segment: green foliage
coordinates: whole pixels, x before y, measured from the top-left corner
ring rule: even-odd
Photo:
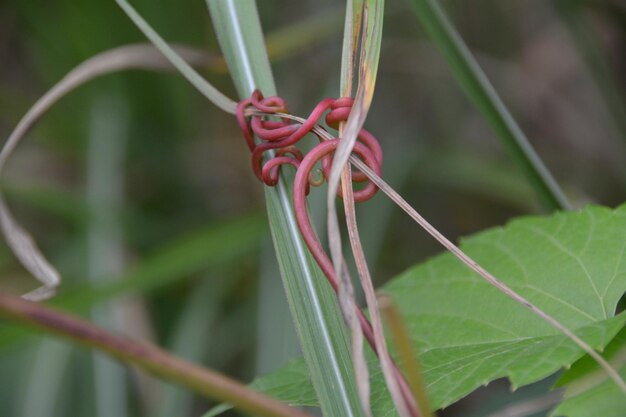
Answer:
[[[63,288],[61,294],[53,300],[53,304],[64,309],[74,311],[84,311],[106,301],[121,295],[127,296],[137,294],[143,294],[181,282],[184,278],[189,279],[199,272],[210,270],[233,268],[237,264],[240,268],[242,264],[240,257],[257,249],[261,240],[267,233],[263,217],[254,215],[203,227],[172,240],[137,263],[120,276],[97,283],[82,284],[71,289]],[[7,327],[0,334],[0,350],[24,339],[23,326]]]
[[[198,357],[242,380],[250,377],[255,359],[251,340],[266,329],[253,327],[256,254],[268,227],[260,216],[240,217],[261,206],[260,187],[249,175],[243,143],[230,115],[220,113],[179,79],[143,74],[114,75],[70,97],[53,111],[33,138],[37,142],[15,166],[17,182],[7,177],[6,192],[24,219],[67,278],[53,304],[78,313],[131,294],[135,307],[144,308],[158,340],[180,340],[168,347],[181,356],[200,351]],[[602,108],[609,107],[623,136],[623,94],[614,87],[624,78],[610,58],[622,49],[624,9],[615,2],[555,2],[577,41],[597,84],[588,84],[586,72],[569,54],[561,22],[546,6],[521,3],[509,8],[494,0],[479,5],[447,4],[461,37],[435,0],[388,4],[378,91],[366,126],[386,142],[385,178],[396,187],[404,181],[389,174],[400,165],[415,166],[403,193],[452,237],[536,209],[531,184],[551,207],[566,206],[535,154],[524,166],[531,181],[521,183],[513,164],[501,159],[482,127],[479,113],[470,110],[414,28],[424,27],[447,61],[447,67],[519,162],[528,143],[521,127],[536,144],[558,178],[567,179],[567,196],[611,205],[624,200],[623,149],[614,144],[611,121]],[[573,362],[581,353],[555,331],[477,279],[445,254],[404,274],[385,289],[399,301],[426,362],[427,377],[437,407],[456,400],[483,383],[505,374],[520,386]],[[526,219],[467,240],[464,247],[487,268],[597,347],[603,346],[621,327],[624,317],[610,318],[624,287],[621,256],[624,207],[614,213],[594,207],[581,214],[559,215],[550,220]],[[35,96],[77,63],[104,49],[143,38],[114,2],[62,1],[56,4],[10,1],[0,6],[1,32],[9,47],[0,50],[3,79],[0,84],[1,129],[9,129]],[[289,205],[289,193],[268,190],[266,196],[288,296],[301,333],[310,332],[302,347],[318,356],[308,364],[298,360],[252,384],[293,404],[316,406],[321,395],[307,381],[315,368],[319,387],[340,402],[340,383],[353,384],[341,318],[325,282],[297,242],[297,231],[284,208]],[[91,220],[91,212],[75,188],[80,187],[92,103],[111,93],[123,97],[131,125],[125,181],[128,187],[122,210],[126,235],[123,246],[133,263],[114,280],[97,283],[82,282],[88,262],[81,233]],[[263,27],[277,33],[266,38],[278,86],[297,112],[304,111],[321,90],[336,91],[341,13],[334,9],[309,27],[304,18],[323,5],[310,1],[291,7],[275,2],[259,3]],[[0,331],[1,367],[0,415],[12,415],[23,408],[17,402],[48,404],[47,416],[96,415],[91,367],[87,361],[56,360],[54,350],[43,355],[16,343],[25,339],[17,326],[2,321]],[[364,208],[362,235],[377,271],[393,271],[433,252],[432,243],[397,218],[388,223],[377,199]],[[585,355],[558,382],[566,388],[565,399],[552,416],[622,416],[626,404],[612,382]],[[190,43],[219,55],[203,3],[131,1],[168,41]],[[154,415],[164,393],[133,379],[132,415]],[[372,356],[374,416],[395,414]],[[24,275],[0,248],[3,288],[21,287]],[[624,376],[625,329],[602,352]],[[26,187],[22,179],[43,174],[64,187]],[[257,42],[247,53],[265,55],[260,36],[248,23],[241,30]],[[212,73],[207,78],[234,97],[228,76]],[[573,260],[549,244],[554,241],[576,254],[588,238],[585,254]],[[185,398],[185,405],[170,400],[170,407],[183,417],[198,399]],[[280,342],[265,335],[256,342],[283,355]],[[470,45],[499,91],[498,95],[465,44]],[[143,337],[134,315],[128,315],[132,336]],[[266,80],[271,75],[265,64],[251,68]],[[260,302],[279,303],[285,296],[281,290]],[[338,343],[322,344],[324,330],[329,330]],[[341,372],[330,373],[335,348]],[[553,63],[541,53],[556,45]],[[530,223],[546,233],[543,240],[528,228]],[[324,415],[347,415],[328,406]],[[418,10],[419,26],[408,9],[409,5]],[[380,231],[372,240],[367,227]],[[50,395],[42,394],[37,387],[47,387]],[[302,317],[322,320],[319,326]],[[32,381],[23,380],[31,367]],[[584,267],[592,278],[587,284]]]
[[[417,16],[422,24],[444,55],[452,72],[457,80],[470,98],[487,119],[499,138],[527,176],[529,183],[533,186],[545,205],[551,209],[570,209],[570,204],[551,174],[534,150],[528,139],[517,123],[481,68],[462,38],[456,30],[437,0],[411,0]]]
[[[606,376],[589,357],[584,357],[577,362],[558,380],[557,385],[566,387],[565,398],[561,404],[552,412],[551,417],[584,417],[594,415],[606,417],[622,417],[626,408],[626,398],[612,382],[607,380]],[[604,355],[614,367],[618,367],[621,376],[626,379],[626,328],[623,328],[605,350]]]
[[[462,265],[447,252],[409,270],[384,287],[384,291],[394,298],[406,319],[416,346],[420,352],[431,401],[438,408],[448,405],[480,386],[501,377],[508,377],[515,387],[535,382],[571,364],[583,355],[580,349],[565,337],[533,314],[505,297]],[[536,305],[563,323],[595,348],[600,349],[614,337],[626,320],[626,314],[614,315],[617,304],[626,289],[626,269],[623,234],[626,223],[626,205],[614,210],[598,207],[589,207],[576,213],[560,213],[547,218],[529,217],[513,221],[505,227],[488,230],[463,241],[462,248],[478,262]],[[293,404],[310,404],[311,392],[303,366],[296,361],[275,374],[259,379],[254,386]],[[389,398],[384,394],[379,375],[374,375],[373,410],[376,416],[387,415],[392,408]],[[604,394],[619,395],[609,381]]]

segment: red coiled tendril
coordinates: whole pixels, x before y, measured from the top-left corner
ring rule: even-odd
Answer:
[[[313,129],[317,127],[324,114],[329,111],[324,119],[329,127],[337,128],[340,122],[346,121],[354,101],[350,98],[332,99],[328,98],[321,101],[302,124],[296,124],[285,118],[278,120],[268,120],[268,116],[274,115],[280,118],[287,110],[284,100],[279,97],[264,98],[259,90],[255,90],[251,97],[240,102],[237,108],[237,118],[249,148],[252,153],[252,167],[256,177],[270,187],[276,185],[280,166],[286,164],[292,165],[300,172],[299,167],[304,158],[302,153],[294,146],[309,133],[317,134]],[[383,155],[381,147],[373,135],[365,130],[361,130],[354,151],[375,173],[380,174]],[[312,177],[311,172],[318,161],[322,160],[322,172],[325,179],[330,175],[332,152],[319,152],[330,145],[325,145],[321,147],[315,147],[307,156],[312,155],[312,163],[306,178],[309,185],[319,185],[320,181]],[[363,188],[354,192],[354,199],[358,202],[369,200],[377,191],[377,187],[370,182]],[[355,172],[351,175],[353,182],[363,183],[369,180],[364,173]],[[263,157],[269,150],[275,150],[275,155],[263,163]],[[260,139],[261,143],[255,143],[254,134]],[[319,141],[323,142],[324,138],[318,135]],[[339,140],[335,138],[327,143]],[[337,194],[341,196],[340,189]]]
[[[265,97],[256,89],[250,97],[238,103],[236,115],[240,127],[252,155],[251,159],[253,172],[266,185],[273,186],[278,182],[279,170],[282,165],[291,165],[297,169],[293,189],[294,207],[297,223],[303,238],[310,251],[336,293],[338,293],[339,287],[333,264],[317,237],[309,218],[305,200],[311,185],[317,186],[322,183],[311,175],[316,165],[321,161],[321,171],[324,178],[329,178],[333,155],[339,143],[339,137],[327,140],[320,134],[319,122],[326,112],[325,121],[328,126],[337,129],[340,123],[346,121],[351,111],[353,102],[352,98],[329,98],[322,100],[302,123],[295,123],[289,118],[285,100],[279,97]],[[383,155],[382,150],[376,138],[363,128],[359,133],[352,152],[380,177]],[[362,202],[371,199],[379,189],[371,182],[363,172],[352,172],[352,182],[367,184],[354,192],[354,202]],[[356,307],[362,329],[366,339],[376,354],[378,353],[371,324],[361,309]],[[316,135],[321,142],[305,155],[294,146],[309,133]],[[394,363],[394,371],[403,395],[410,406],[414,407],[411,393],[405,379]],[[264,163],[263,159],[266,153],[271,150],[275,152]],[[255,142],[254,135],[260,139],[260,143]],[[341,197],[341,187],[336,194]]]

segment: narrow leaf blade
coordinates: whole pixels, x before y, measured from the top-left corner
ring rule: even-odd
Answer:
[[[291,203],[292,176],[283,172],[277,186],[265,188],[268,215],[281,275],[304,355],[323,411],[325,415],[357,416],[361,415],[351,367],[349,350],[345,331],[333,292],[302,242]],[[216,32],[237,89],[242,98],[248,97],[256,87],[268,96],[277,94],[269,65],[255,3],[250,0],[207,0]]]
[[[418,18],[439,48],[446,59],[453,74],[469,97],[488,120],[498,137],[525,174],[544,204],[549,209],[570,209],[570,203],[549,171],[534,150],[528,139],[520,128],[456,30],[437,0],[410,0]]]

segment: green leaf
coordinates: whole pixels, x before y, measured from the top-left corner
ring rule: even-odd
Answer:
[[[269,393],[276,398],[289,405],[298,406],[320,406],[313,387],[309,382],[309,374],[305,362],[301,359],[294,359],[278,370],[261,378],[259,378],[250,384],[250,387],[260,392]],[[207,411],[202,417],[215,417],[232,408],[232,406],[225,404],[221,404]]]
[[[565,399],[552,413],[550,417],[585,417],[595,415],[605,417],[622,417],[626,408],[626,398],[613,382],[607,379],[606,375],[591,358],[585,356],[573,365],[557,382],[557,386],[566,386]],[[614,367],[618,368],[621,376],[626,379],[626,328],[624,328],[605,349],[604,355]]]
[[[270,374],[265,377],[255,380],[250,386],[261,392],[267,392],[278,393],[277,397],[288,404],[302,406],[316,406],[318,403],[315,393],[312,389],[301,390],[301,382],[308,379],[308,371],[303,361],[298,359],[290,361],[286,366],[282,367],[280,372]]]
[[[431,400],[436,408],[447,406],[480,386],[498,378],[508,377],[515,388],[537,381],[575,362],[583,353],[574,343],[529,311],[504,296],[465,267],[450,254],[444,253],[409,270],[393,280],[384,290],[395,299],[410,328],[411,335],[420,354]],[[527,217],[513,221],[503,228],[494,228],[464,240],[461,246],[465,252],[515,290],[568,327],[593,347],[601,350],[618,332],[626,321],[626,313],[614,317],[617,303],[626,289],[626,271],[624,233],[626,229],[626,205],[615,210],[599,207],[589,207],[579,212],[559,213],[550,217]],[[300,398],[309,398],[311,390],[301,364],[293,363],[274,374],[260,379],[254,386],[268,389],[270,394],[297,405]],[[391,403],[384,391],[381,375],[373,374],[372,404],[374,416],[390,415]]]

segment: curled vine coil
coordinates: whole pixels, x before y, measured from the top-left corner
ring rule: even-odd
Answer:
[[[326,112],[325,122],[329,127],[337,128],[340,123],[346,121],[352,107],[353,98],[328,98],[321,101],[302,124],[297,124],[288,119],[282,118],[284,113],[288,113],[285,101],[279,97],[264,98],[259,90],[255,90],[250,98],[241,101],[237,107],[237,119],[252,155],[252,168],[257,178],[269,186],[276,186],[280,165],[290,164],[300,172],[300,165],[305,159],[301,151],[296,148],[297,143],[310,133],[317,135],[321,143],[307,154],[307,164],[311,167],[304,178],[309,185],[320,185],[321,181],[311,175],[316,163],[321,160],[323,177],[327,178],[330,174],[332,156],[338,137],[327,142],[335,145],[322,145],[324,140],[315,129]],[[383,156],[381,147],[375,137],[364,129],[358,134],[358,141],[354,151],[375,173],[380,174]],[[352,177],[353,182],[361,183],[368,182],[366,186],[353,194],[356,202],[366,201],[373,197],[379,189],[362,172],[353,172]],[[274,155],[264,162],[264,155],[271,150],[275,151]],[[269,120],[269,115],[281,118],[280,120]],[[257,144],[254,139],[255,135],[262,141]],[[337,192],[341,197],[341,191]]]
[[[289,115],[285,100],[275,96],[265,98],[259,90],[255,90],[250,97],[238,103],[236,111],[236,117],[251,154],[252,170],[260,181],[269,186],[278,184],[280,166],[291,165],[296,169],[293,190],[294,208],[298,226],[305,243],[335,292],[339,292],[339,284],[332,262],[318,238],[311,223],[306,205],[306,199],[311,186],[317,186],[330,176],[332,157],[341,139],[330,134],[319,125],[323,117],[328,126],[335,129],[348,118],[353,104],[353,98],[326,98],[316,105],[306,120]],[[353,149],[353,154],[363,161],[376,175],[380,176],[383,157],[382,149],[376,138],[363,128],[357,136],[357,141]],[[365,184],[359,189],[353,192],[354,202],[363,202],[372,198],[379,189],[363,172],[353,171],[351,175],[352,182]],[[403,396],[413,415],[417,415],[414,400],[405,379],[394,362],[394,372]],[[365,337],[374,352],[379,355],[371,323],[357,305],[358,318]],[[295,146],[310,132],[321,141],[305,155]],[[321,162],[321,177],[313,175],[315,167]],[[337,196],[342,197],[341,187]],[[259,139],[259,144],[255,140],[255,136]]]

